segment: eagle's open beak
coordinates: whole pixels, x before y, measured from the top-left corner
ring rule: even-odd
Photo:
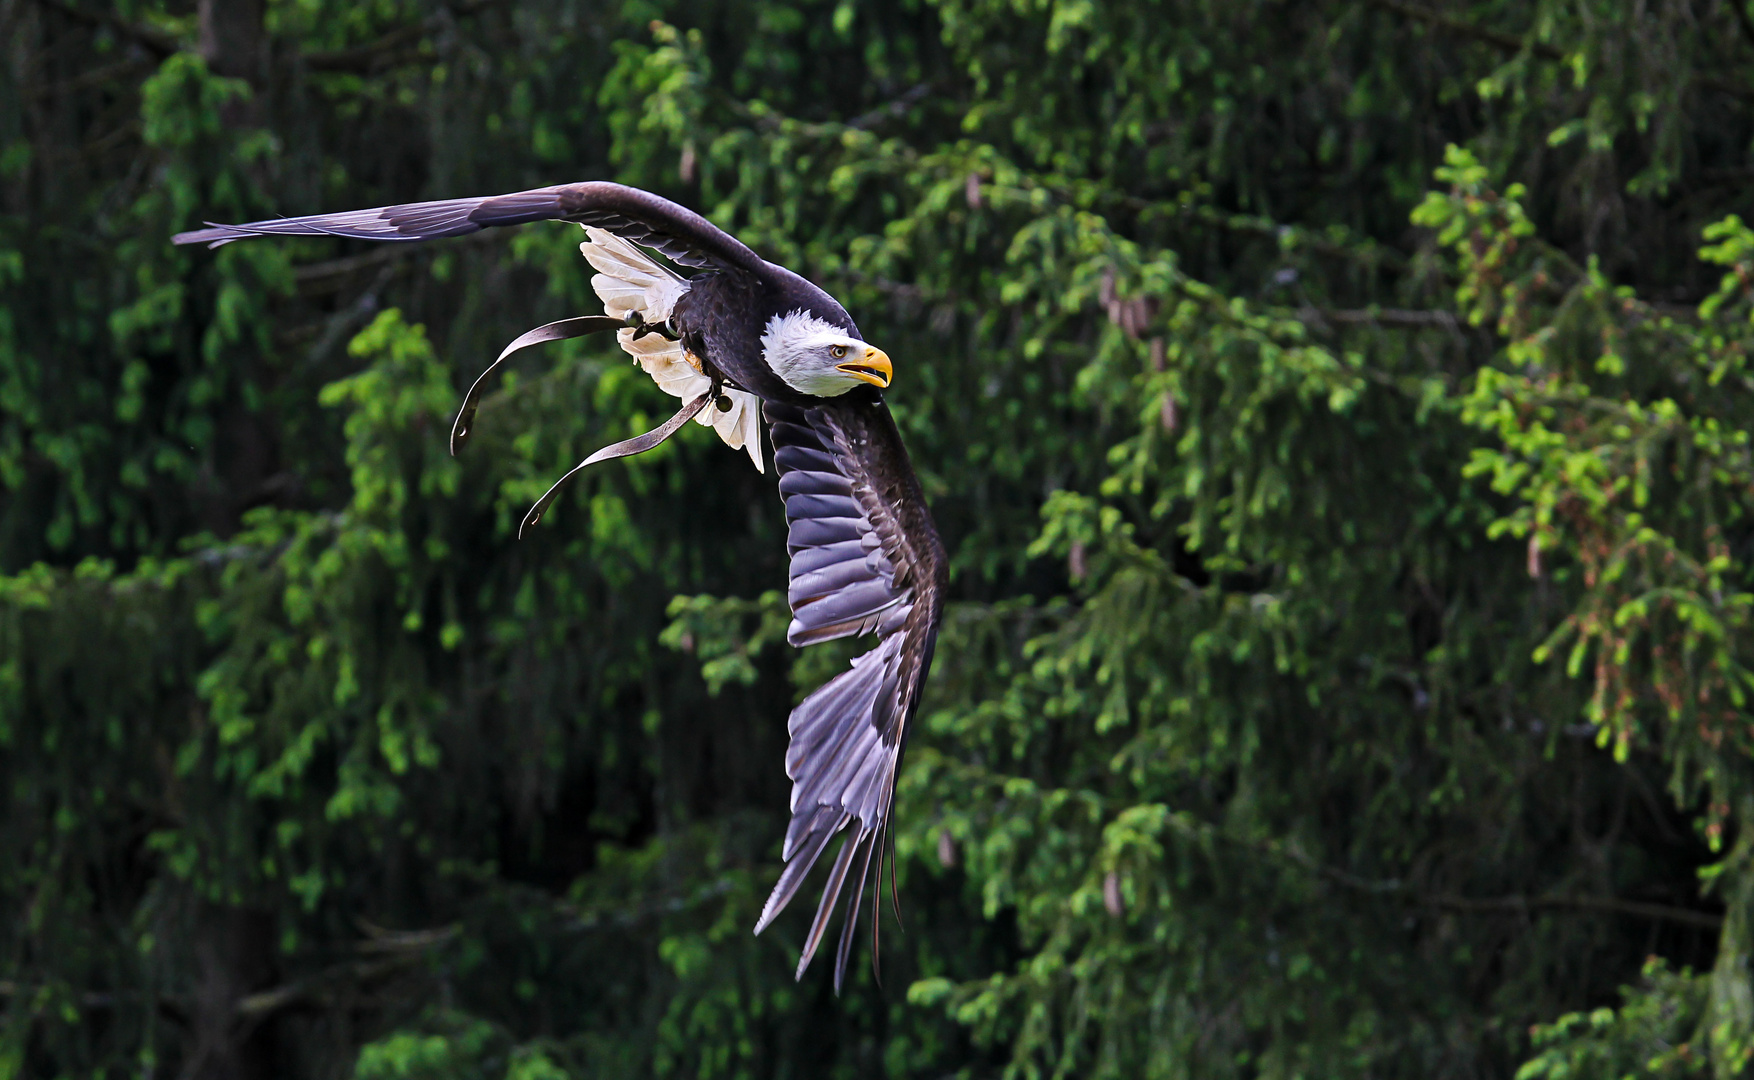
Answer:
[[[890,359],[882,350],[868,346],[863,356],[857,360],[850,360],[836,366],[836,370],[880,388],[887,388],[893,377],[893,369]]]

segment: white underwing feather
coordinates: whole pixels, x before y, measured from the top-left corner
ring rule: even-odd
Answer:
[[[597,273],[591,281],[609,316],[623,319],[637,311],[646,323],[662,323],[669,319],[676,303],[688,288],[688,281],[659,264],[634,245],[604,230],[585,226],[589,240],[579,246]],[[688,401],[710,389],[710,381],[691,360],[681,344],[654,332],[635,339],[635,330],[630,327],[618,331],[618,342],[667,394]],[[761,450],[759,399],[747,392],[728,388],[721,391],[731,407],[726,411],[712,406],[695,416],[696,423],[713,428],[728,447],[746,450],[758,471],[765,471]]]
[[[580,245],[581,251],[598,272],[592,279],[593,288],[604,302],[606,314],[616,318],[626,318],[629,313],[638,311],[647,322],[662,323],[670,318],[676,302],[688,289],[688,281],[649,257],[633,244],[602,229],[585,226],[588,240]]]

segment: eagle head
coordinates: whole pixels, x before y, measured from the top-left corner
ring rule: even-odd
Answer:
[[[770,319],[762,338],[763,360],[788,385],[802,393],[820,397],[836,397],[864,383],[886,389],[894,376],[889,356],[837,326],[800,311]]]

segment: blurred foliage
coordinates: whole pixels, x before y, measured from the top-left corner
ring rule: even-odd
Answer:
[[[1689,1039],[1698,1029],[1705,1001],[1705,986],[1686,970],[1674,972],[1654,957],[1646,965],[1640,987],[1626,989],[1621,1009],[1602,1007],[1585,1013],[1570,1013],[1547,1025],[1535,1025],[1530,1034],[1540,1053],[1517,1071],[1517,1080],[1645,1076],[1662,1077],[1698,1075],[1704,1054]]]
[[[1740,1077],[1754,1057],[1754,660],[1754,391],[1753,12],[1739,0],[1232,0],[624,0],[0,2],[0,1076],[385,1077]],[[230,221],[516,189],[608,177],[676,197],[835,292],[898,365],[893,404],[953,556],[953,600],[899,793],[898,872],[905,926],[837,1001],[820,972],[791,981],[804,914],[751,937],[786,818],[785,713],[850,653],[782,647],[783,515],[770,481],[693,425],[660,450],[583,475],[529,539],[514,536],[526,505],[590,449],[651,426],[668,401],[611,344],[574,340],[524,355],[484,404],[469,453],[449,458],[445,434],[462,390],[504,342],[535,323],[596,310],[574,227],[556,224],[410,247],[314,239],[181,250],[168,237],[203,220]]]

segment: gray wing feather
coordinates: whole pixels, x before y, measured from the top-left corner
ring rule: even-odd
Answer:
[[[845,970],[857,922],[863,891],[862,883],[866,880],[872,855],[877,849],[878,834],[871,830],[862,830],[855,839],[847,840],[848,846],[858,845],[864,848],[864,855],[855,878],[861,885],[852,892],[850,907],[836,952],[836,981],[835,988],[837,995],[841,987],[841,977]],[[876,947],[874,933],[874,953]]]
[[[846,824],[847,815],[828,807],[818,807],[815,813],[802,819],[807,826],[800,830],[800,842],[795,844],[789,835],[786,856],[789,862],[766,903],[755,931],[758,935],[785,906],[795,892],[829,840]]]
[[[208,223],[208,227],[174,235],[174,244],[202,243],[215,247],[238,240],[267,235],[337,236],[376,241],[411,242],[466,235],[485,228],[518,225],[544,220],[566,220],[600,227],[633,242],[659,251],[672,260],[688,267],[734,269],[762,275],[774,270],[745,245],[694,212],[650,192],[606,182],[582,182],[495,196],[444,200],[228,225]]]
[[[862,557],[857,559],[847,559],[810,570],[793,577],[788,590],[788,599],[794,610],[815,601],[827,598],[839,590],[857,583],[867,581],[871,570]]]
[[[880,578],[842,586],[838,591],[794,604],[794,619],[788,630],[788,642],[797,646],[867,632],[875,627],[875,623],[866,624],[880,614],[905,603],[905,598],[894,595],[889,584]]]
[[[796,494],[833,495],[852,496],[851,483],[844,477],[836,473],[803,469],[796,469],[783,475],[780,480],[779,485],[782,496],[790,496]]]
[[[823,897],[806,940],[795,977],[800,980],[823,937],[836,900],[843,885],[852,860],[868,830],[861,829],[857,839],[850,838],[844,843],[832,867],[827,881],[824,886]],[[838,971],[835,988],[838,994],[840,983]],[[856,894],[862,892],[860,888],[855,890]]]
[[[172,241],[178,244],[205,243],[212,247],[255,236],[276,235],[337,236],[369,240],[412,242],[471,234],[487,227],[506,226],[564,217],[556,188],[545,188],[506,196],[468,198],[406,204],[327,214],[265,220],[237,225],[208,224],[208,228],[177,234]]]
[[[831,517],[861,519],[863,515],[849,488],[847,494],[788,493],[785,501],[786,515],[789,521],[804,518],[818,519]]]
[[[777,437],[774,441],[777,448],[775,454],[776,467],[785,471],[804,470],[834,473],[838,475],[838,468],[833,457],[819,447],[789,443],[782,444]],[[803,437],[814,441],[814,434],[793,424],[791,438]]]
[[[835,986],[839,992],[873,852],[879,867],[902,749],[934,647],[946,574],[943,551],[887,409],[875,398],[804,408],[765,402],[786,511],[791,569],[788,597],[794,614],[787,640],[795,645],[872,632],[881,635],[877,646],[852,661],[852,667],[807,696],[791,713],[786,769],[793,782],[791,819],[782,853],[787,865],[762,911],[756,933],[765,928],[793,896],[830,837],[854,825],[835,860],[801,955],[799,977],[810,963],[851,873],[854,883],[846,924],[836,951]]]
[[[869,667],[855,677],[837,678],[824,685],[794,711],[788,728],[791,739],[786,758],[787,773],[795,779],[790,808],[797,814],[801,805],[807,809],[813,805],[807,798],[824,776],[826,767],[806,768],[814,759],[834,759],[849,738],[863,734],[868,725],[837,723],[835,719],[849,712],[864,714],[872,709],[881,681],[877,667]],[[792,824],[794,830],[801,825],[796,817]]]
[[[790,571],[795,581],[797,576],[849,560],[865,561],[867,554],[862,539],[854,539],[839,543],[803,549],[792,554]]]
[[[788,533],[788,547],[794,551],[803,548],[821,546],[852,540],[859,540],[870,531],[870,524],[862,517],[847,517],[803,518],[793,520]]]

